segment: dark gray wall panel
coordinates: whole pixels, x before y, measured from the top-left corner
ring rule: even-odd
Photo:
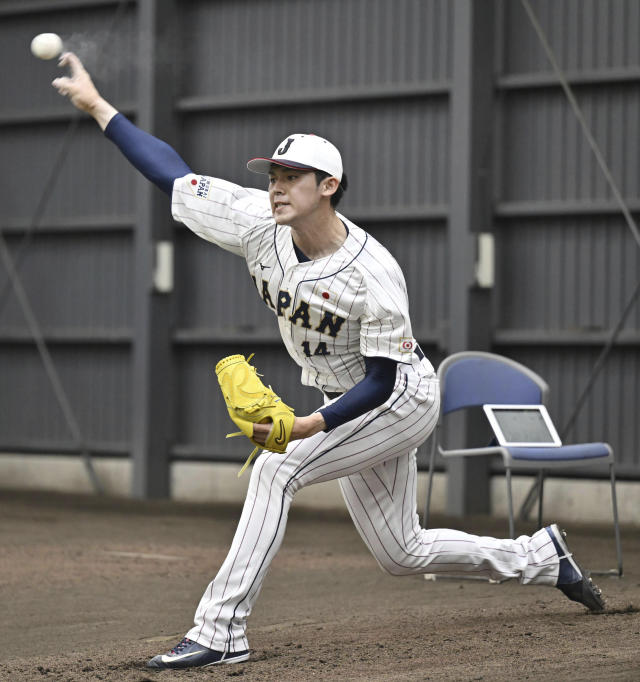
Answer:
[[[502,127],[502,189],[498,190],[502,201],[579,200],[584,201],[611,200],[613,196],[573,112],[561,90],[510,91],[505,98]],[[604,156],[622,195],[628,199],[639,197],[640,180],[635,145],[629,143],[640,136],[640,94],[636,85],[617,85],[579,90],[579,102],[587,122]]]
[[[445,226],[441,224],[400,223],[393,226],[383,226],[376,224],[364,227],[390,251],[402,268],[407,285],[414,336],[419,340],[431,340],[442,341],[443,329],[448,313],[445,291],[447,254],[447,238]]]
[[[38,235],[31,241],[23,259],[20,272],[21,280],[35,314],[45,333],[53,329],[68,335],[89,333],[96,335],[129,329],[132,324],[132,280],[131,235],[116,233],[87,235],[67,234]],[[0,310],[0,334],[27,329],[23,312],[12,292]],[[22,240],[16,236],[7,241],[14,256]],[[0,286],[5,287],[6,273],[0,264]]]
[[[613,329],[637,283],[640,270],[640,251],[622,218],[614,217],[523,219],[506,223],[498,231],[497,278],[497,327],[507,329],[595,331]],[[640,330],[640,306],[636,305],[625,326],[627,330]]]
[[[640,26],[640,3],[634,0],[530,0],[531,5],[560,64],[563,69],[577,71],[623,67],[640,64],[640,47],[637,37]],[[505,71],[509,73],[549,72],[550,67],[523,7],[519,1],[503,0],[505,11]]]
[[[7,66],[0,75],[0,156],[4,163],[1,227],[9,227],[9,245],[15,251],[22,227],[28,225],[66,131],[71,109],[48,85],[59,69],[30,55],[28,43],[38,31],[59,31],[80,52],[106,97],[134,115],[138,105],[154,119],[154,94],[138,85],[139,47],[157,43],[156,75],[168,98],[175,92],[175,121],[157,120],[194,170],[262,188],[266,180],[245,170],[246,159],[269,153],[290,132],[316,132],[340,146],[351,185],[341,208],[388,247],[405,271],[415,332],[435,365],[447,351],[447,328],[457,302],[446,288],[450,241],[448,219],[451,202],[466,201],[452,172],[450,149],[458,141],[451,127],[450,93],[456,60],[482,60],[493,49],[497,73],[494,130],[472,130],[492,143],[497,176],[486,178],[496,205],[497,278],[494,293],[493,348],[533,365],[552,385],[556,422],[562,423],[571,410],[603,343],[637,281],[639,252],[616,209],[615,203],[520,2],[496,0],[496,41],[479,41],[469,53],[453,39],[465,33],[453,27],[456,4],[448,0],[190,0],[178,3],[179,19],[152,37],[139,27],[136,3],[131,1],[102,58],[97,57],[118,3],[93,3],[60,11],[39,1],[37,10],[13,1],[14,15],[0,2],[0,48]],[[42,221],[43,231],[29,246],[21,274],[88,440],[126,449],[131,436],[131,365],[133,333],[146,331],[134,315],[133,240],[143,214],[135,174],[89,120],[83,119]],[[319,404],[319,393],[299,387],[299,371],[281,348],[274,318],[259,300],[242,261],[176,226],[176,287],[171,295],[176,399],[174,456],[245,458],[251,448],[245,440],[223,439],[234,427],[226,415],[213,369],[220,356],[257,351],[256,362],[270,383],[303,414]],[[564,69],[625,198],[636,214],[640,205],[639,120],[640,4],[635,0],[533,0],[532,5]],[[0,441],[61,445],[71,440],[13,298],[0,313]],[[637,419],[640,309],[635,308],[578,424],[576,439],[609,439],[615,446],[625,471],[640,472]],[[147,246],[136,251],[143,265]],[[473,273],[459,272],[469,282]]]
[[[134,214],[134,173],[114,146],[106,141],[93,121],[86,120],[81,123],[70,147],[65,163],[56,177],[55,186],[43,217],[43,223],[80,216],[114,218]],[[11,171],[4,174],[2,192],[2,221],[4,225],[29,224],[64,140],[67,124],[62,123],[36,127],[29,125],[0,127],[0,156]]]
[[[276,318],[262,302],[251,279],[244,260],[200,238],[185,228],[177,228],[176,280],[176,323],[179,328],[202,328],[215,331],[218,336],[268,333],[272,335],[278,335]]]
[[[447,39],[451,31],[452,3],[442,0],[288,0],[278,2],[265,2],[261,0],[225,0],[221,2],[189,2],[185,8],[185,67],[182,84],[184,95],[215,94],[221,95],[274,92],[396,83],[416,83],[447,79],[451,71],[451,44]]]
[[[87,441],[119,445],[129,440],[131,410],[128,348],[97,348],[59,347],[52,349],[52,357],[77,418],[81,433]],[[0,394],[0,445],[35,444],[54,447],[58,445],[69,446],[73,440],[46,375],[40,358],[33,346],[14,346],[2,344],[0,348],[0,375],[3,379]]]
[[[552,415],[559,428],[566,423],[639,278],[640,252],[575,115],[557,81],[540,42],[520,2],[501,2],[503,44],[499,72],[500,107],[495,129],[499,172],[494,185],[499,217],[496,226],[496,287],[494,297],[494,349],[521,361],[538,371],[550,383]],[[631,0],[562,0],[537,0],[530,2],[561,67],[566,70],[580,108],[622,195],[637,216],[640,171],[634,142],[640,137],[640,100],[637,90],[640,51],[636,37],[640,26],[640,4]],[[581,411],[570,441],[607,440],[614,446],[621,473],[638,475],[638,390],[640,306],[636,303],[606,364]]]
[[[237,111],[223,113],[189,116],[185,126],[183,149],[187,163],[200,172],[225,178],[249,186],[266,188],[266,180],[246,170],[246,161],[255,156],[270,155],[283,138],[294,132],[311,132],[330,139],[341,151],[350,186],[344,197],[344,209],[387,210],[397,207],[399,212],[418,207],[426,208],[447,203],[449,171],[448,148],[450,141],[446,98],[438,98],[427,101],[381,102],[374,105],[349,103],[342,106],[301,106],[291,110]]]

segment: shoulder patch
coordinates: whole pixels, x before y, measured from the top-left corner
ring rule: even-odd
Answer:
[[[195,196],[202,199],[207,199],[208,197],[211,185],[211,180],[209,177],[192,175],[188,181],[188,185]]]
[[[415,347],[415,343],[414,339],[405,337],[400,339],[399,345],[399,349],[401,353],[412,353]]]

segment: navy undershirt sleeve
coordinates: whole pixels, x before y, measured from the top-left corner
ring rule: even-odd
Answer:
[[[182,177],[192,172],[190,168],[171,146],[137,127],[123,115],[118,113],[110,121],[104,131],[105,136],[113,142],[136,169],[168,195],[171,196],[175,179]]]
[[[328,431],[356,418],[382,404],[390,397],[395,384],[397,361],[384,357],[364,357],[366,370],[365,378],[348,391],[335,402],[319,411],[323,416],[327,426],[324,431]]]

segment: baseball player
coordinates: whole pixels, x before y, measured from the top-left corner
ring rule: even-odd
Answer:
[[[271,562],[283,540],[289,506],[297,490],[307,485],[337,478],[349,512],[363,540],[383,569],[394,575],[421,573],[466,573],[498,579],[515,578],[522,583],[558,586],[569,598],[597,611],[605,607],[599,591],[582,573],[555,524],[514,540],[480,537],[453,530],[421,528],[416,511],[416,449],[434,429],[439,411],[439,385],[433,368],[412,335],[405,281],[399,265],[382,245],[335,209],[347,185],[339,151],[328,140],[309,134],[291,134],[284,138],[271,156],[250,159],[248,169],[264,175],[269,189],[261,191],[193,172],[171,147],[138,129],[100,96],[78,58],[67,52],[60,63],[70,67],[70,75],[53,80],[54,87],[80,109],[92,115],[108,137],[138,170],[170,196],[173,217],[204,239],[244,259],[260,298],[274,315],[287,351],[301,370],[302,383],[320,390],[323,403],[312,414],[296,417],[286,453],[263,451],[253,466],[244,507],[230,550],[218,573],[205,590],[195,614],[194,625],[170,652],[153,657],[147,665],[153,668],[184,668],[246,661],[251,653],[245,627]],[[263,445],[272,425],[255,424],[253,437]]]

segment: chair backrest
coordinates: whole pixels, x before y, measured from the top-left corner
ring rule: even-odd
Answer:
[[[545,404],[548,393],[548,385],[541,377],[525,366],[513,360],[499,355],[477,351],[467,351],[447,356],[438,369],[442,399],[442,414],[446,414],[460,409],[494,403],[499,404]]]

